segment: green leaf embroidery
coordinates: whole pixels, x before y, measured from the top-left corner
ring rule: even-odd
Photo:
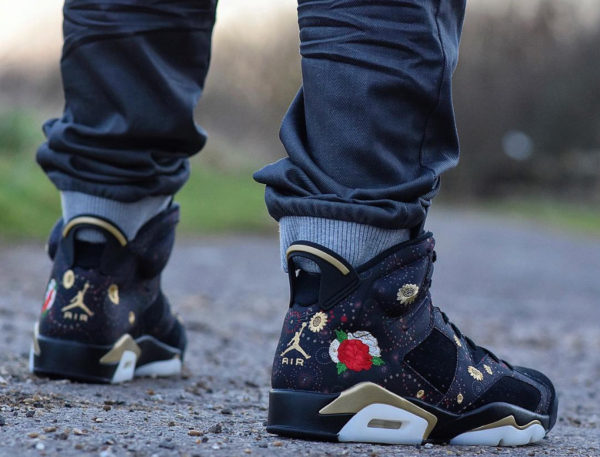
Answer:
[[[337,339],[340,343],[348,338],[347,335],[347,333],[341,330],[335,330],[336,335]]]
[[[384,365],[385,363],[381,357],[373,357],[372,360],[373,365],[378,366]]]
[[[347,370],[347,366],[343,363],[342,362],[338,362],[337,365],[337,373],[338,375],[346,371]]]

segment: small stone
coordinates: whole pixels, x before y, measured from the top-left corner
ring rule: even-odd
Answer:
[[[26,417],[30,418],[34,417],[35,413],[35,411],[33,410],[28,410],[26,413]]]
[[[71,431],[73,431],[73,434],[80,436],[85,435],[87,435],[87,431],[86,430],[82,430],[77,428],[75,428]]]
[[[48,427],[46,427],[42,430],[46,433],[51,433],[56,432],[57,428],[58,427],[52,426]]]
[[[6,425],[6,421],[5,417],[1,416],[0,417],[0,426],[4,426]]]
[[[109,411],[113,408],[109,405],[104,405],[103,408],[104,411]]]
[[[201,441],[203,443],[204,443],[208,442],[209,438],[205,436],[204,436]]]
[[[225,408],[221,410],[221,414],[227,415],[231,415],[232,414],[232,410],[228,408]]]
[[[274,443],[273,441],[273,446],[278,447],[284,446],[282,445],[284,444],[280,441],[275,441]]]
[[[27,434],[27,436],[30,438],[36,438],[40,435],[39,434],[35,432],[32,432]]]
[[[251,454],[252,452],[250,448],[246,448],[242,451],[247,454]]]
[[[209,428],[208,432],[213,433],[221,433],[222,431],[222,425],[219,423],[216,424],[210,428]]]
[[[423,446],[425,447],[423,448],[430,449],[434,447],[432,443],[427,443]]]
[[[196,430],[189,430],[188,433],[189,436],[201,436],[204,434],[200,431]]]
[[[166,440],[160,442],[158,446],[161,448],[173,450],[176,447],[175,444]]]
[[[45,445],[43,443],[39,442],[37,443],[36,443],[35,447],[36,449],[41,451],[45,449]]]
[[[63,432],[55,436],[60,440],[67,440],[69,438],[69,434],[65,432]]]
[[[219,445],[215,444],[213,446],[212,444],[212,449],[216,450],[220,449]]]
[[[102,418],[98,417],[95,418],[93,418],[93,421],[97,423],[101,423],[105,421]]]
[[[168,424],[169,427],[172,427],[176,425],[177,424],[173,421],[169,421]]]

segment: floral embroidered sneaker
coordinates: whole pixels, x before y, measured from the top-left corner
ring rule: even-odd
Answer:
[[[267,431],[300,438],[397,444],[444,443],[467,445],[515,446],[540,441],[555,424],[557,412],[557,398],[552,384],[547,377],[535,370],[512,366],[464,336],[431,301],[429,290],[435,257],[432,234],[424,234],[419,238],[396,246],[356,269],[335,253],[313,243],[301,242],[293,243],[287,251],[291,290],[291,303],[285,319],[273,366]],[[295,263],[300,256],[318,264],[320,274],[311,274],[296,268]]]
[[[181,371],[186,338],[183,326],[171,312],[169,304],[160,288],[160,275],[169,257],[174,241],[174,232],[179,216],[178,206],[173,206],[154,218],[141,228],[134,240],[128,241],[119,229],[108,221],[91,216],[76,217],[64,224],[62,220],[57,223],[50,236],[48,252],[54,262],[39,320],[35,326],[30,358],[30,370],[37,374],[91,382],[116,383],[131,380],[134,376],[173,375]],[[75,235],[79,230],[90,228],[101,231],[105,235],[106,243],[94,244],[77,240]]]

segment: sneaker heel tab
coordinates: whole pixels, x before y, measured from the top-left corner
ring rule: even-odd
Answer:
[[[127,238],[123,231],[115,224],[103,218],[97,216],[87,215],[82,215],[73,218],[66,223],[62,229],[62,237],[67,238],[70,233],[74,234],[81,229],[86,228],[100,229],[101,231],[110,235],[114,239],[123,247],[128,244]]]
[[[344,259],[334,252],[318,244],[306,241],[299,241],[291,244],[286,251],[286,255],[290,282],[290,307],[294,306],[295,294],[295,271],[294,258],[301,257],[313,261],[318,267],[320,271],[320,279],[318,303],[321,309],[327,310],[331,308],[338,302],[358,287],[359,281],[358,275],[353,267]]]

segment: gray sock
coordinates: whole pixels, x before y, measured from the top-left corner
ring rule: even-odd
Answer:
[[[134,239],[138,231],[145,223],[168,207],[172,196],[158,196],[145,198],[136,202],[127,203],[78,192],[61,192],[61,200],[63,216],[63,220],[67,221],[79,215],[96,215],[112,222],[120,228],[129,240]],[[104,242],[105,238],[102,232],[92,229],[82,229],[77,234],[77,239],[94,243]]]
[[[358,223],[323,218],[292,216],[286,216],[279,220],[281,259],[282,267],[287,273],[287,263],[285,252],[292,242],[299,241],[310,241],[321,245],[335,252],[345,259],[354,267],[359,266],[390,247],[410,239],[410,231],[406,229],[385,229]],[[299,259],[299,267],[305,271],[318,272],[318,267],[311,260]]]

